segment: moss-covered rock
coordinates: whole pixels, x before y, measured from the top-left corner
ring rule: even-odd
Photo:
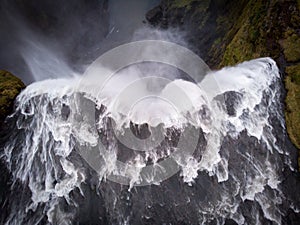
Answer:
[[[226,47],[220,66],[230,65],[249,59],[257,57],[271,57],[276,60],[281,67],[283,65],[280,59],[283,53],[286,60],[289,61],[297,61],[298,55],[296,46],[298,43],[298,36],[295,31],[298,29],[300,20],[299,19],[299,12],[296,1],[274,1],[270,2],[264,1],[257,1],[253,0],[248,2],[243,11],[243,13],[238,20],[240,21],[238,25],[238,30],[230,42]],[[281,71],[285,71],[283,67]]]
[[[0,125],[7,116],[12,112],[13,106],[14,101],[16,97],[25,86],[23,82],[21,80],[10,73],[6,71],[2,70],[0,70]]]
[[[232,40],[226,47],[220,66],[233,65],[240,62],[263,56],[267,56],[266,52],[266,40],[265,36],[266,31],[262,25],[265,22],[264,19],[267,13],[267,5],[259,1],[249,1],[245,7],[239,19],[239,23],[235,24],[233,29],[237,31]]]
[[[295,62],[300,61],[300,35],[295,32],[295,30],[289,29],[285,32],[285,38],[281,41],[281,45],[282,45],[285,57],[288,62]],[[299,21],[297,22],[300,22],[300,18]]]
[[[285,111],[287,128],[290,137],[294,144],[300,149],[300,64],[297,65],[286,67],[286,71],[287,75],[285,81],[285,85],[288,92],[287,91],[286,102],[286,113]],[[300,161],[299,164],[300,166]]]

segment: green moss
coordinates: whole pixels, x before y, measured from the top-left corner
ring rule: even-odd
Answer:
[[[222,40],[223,39],[219,38],[214,41],[214,45],[219,45],[221,42]]]
[[[10,73],[6,71],[2,70],[0,70],[0,120],[3,120],[11,111],[13,104],[14,100],[16,97],[25,86],[21,80]]]
[[[285,86],[287,90],[286,103],[286,114],[285,112],[286,117],[287,129],[290,137],[294,144],[300,149],[300,64],[296,65],[287,67],[285,71],[286,71],[287,76],[285,80]]]
[[[232,28],[228,33],[228,37],[232,35],[233,37],[230,43],[226,47],[220,67],[221,66],[233,65],[240,62],[263,56],[266,56],[264,30],[261,29],[265,17],[267,12],[266,9],[266,4],[260,1],[249,1],[238,20]]]
[[[286,38],[281,42],[286,60],[289,62],[295,62],[300,60],[300,36],[294,32],[291,34],[292,31],[288,30],[287,32],[286,30],[285,36]]]
[[[217,0],[213,2],[218,6],[216,11],[220,13],[213,13],[216,17],[216,29],[215,34],[216,32],[215,40],[209,52],[209,56],[207,62],[211,67],[216,69],[220,67],[220,63],[222,60],[227,46],[228,46],[243,24],[245,22],[241,18],[241,14],[242,14],[249,1],[245,0],[235,1],[231,1],[225,2],[221,0],[217,1]]]
[[[299,78],[299,69],[297,72],[297,76],[296,74],[297,79],[296,82],[293,82],[293,78],[295,75],[294,71],[296,67],[287,67],[286,71],[288,75],[285,80],[285,86],[287,90],[286,103],[286,109],[285,113],[286,121],[287,131],[291,140],[295,145],[299,150],[300,148],[300,84],[298,84]],[[299,171],[300,169],[300,151],[299,154],[299,159],[298,157],[299,165]],[[300,65],[297,65],[298,69],[300,68]]]
[[[286,74],[290,77],[291,81],[292,82],[297,85],[300,85],[300,64],[295,65],[286,67]]]

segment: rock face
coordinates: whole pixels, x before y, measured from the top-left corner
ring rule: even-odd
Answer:
[[[2,70],[0,70],[0,125],[2,125],[5,118],[12,112],[14,101],[16,97],[25,86],[23,82],[21,80],[10,73],[6,71]]]
[[[197,53],[213,68],[218,68],[238,63],[247,60],[260,57],[272,57],[277,63],[280,69],[281,73],[285,75],[285,87],[287,91],[285,102],[286,102],[286,112],[285,110],[287,130],[294,145],[300,149],[300,49],[300,0],[281,0],[269,1],[243,0],[239,1],[229,0],[205,0],[201,1],[193,0],[174,0],[172,1],[162,0],[159,8],[162,15],[160,21],[154,16],[147,20],[154,25],[165,27],[179,27],[187,34],[186,39],[192,46]]]

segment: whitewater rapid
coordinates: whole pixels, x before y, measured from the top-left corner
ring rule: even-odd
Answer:
[[[170,212],[178,213],[168,215],[176,221],[187,221],[192,224],[224,224],[229,218],[239,224],[263,224],[267,221],[280,225],[290,206],[295,211],[300,210],[298,203],[286,198],[280,184],[284,179],[283,168],[293,171],[290,154],[280,137],[286,137],[286,133],[282,106],[279,100],[281,93],[281,78],[275,62],[269,58],[261,58],[242,63],[236,66],[209,72],[199,84],[182,79],[162,80],[163,85],[157,85],[150,76],[139,77],[127,70],[112,78],[100,92],[99,84],[91,79],[80,76],[71,78],[46,80],[31,84],[17,97],[15,113],[10,117],[15,129],[11,130],[12,134],[5,147],[3,157],[12,174],[15,187],[26,186],[27,195],[21,199],[9,199],[11,210],[6,220],[6,224],[37,224],[42,221],[51,224],[74,224],[77,218],[84,217],[81,211],[82,198],[88,198],[90,192],[95,192],[101,206],[94,203],[93,207],[99,207],[98,218],[102,223],[119,224],[137,224],[147,220],[157,223],[165,221],[172,223],[165,214],[157,217],[151,212],[168,208]],[[169,157],[177,164],[170,169],[179,169],[175,175],[159,180],[157,175],[166,172],[159,166],[154,166],[149,173],[141,174],[150,163],[156,165]],[[127,133],[135,132],[139,135],[154,134],[159,130],[162,134],[158,142],[152,138],[148,146],[148,141],[128,143]],[[179,146],[181,136],[197,133],[197,137],[188,137],[183,146]],[[150,98],[139,101],[136,92],[148,94]],[[89,151],[96,152],[98,158],[92,159],[85,155]],[[106,219],[99,219],[101,214],[108,214]],[[148,147],[155,142],[156,146],[149,150]],[[125,210],[123,203],[129,207],[131,211]],[[285,201],[289,201],[289,206],[283,206]],[[129,197],[122,197],[125,191]],[[137,80],[143,81],[135,86]],[[181,147],[184,151],[176,153]],[[138,199],[144,199],[137,205]],[[185,149],[195,147],[190,151]],[[138,151],[145,147],[144,151]]]

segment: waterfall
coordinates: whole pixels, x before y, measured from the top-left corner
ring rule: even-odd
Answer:
[[[150,74],[144,74],[142,85],[134,85],[137,72],[142,74],[145,68],[160,68],[160,65],[150,64],[133,69],[127,68],[121,71],[108,82],[99,96],[99,88],[102,84],[89,77],[78,76],[40,81],[30,85],[17,97],[15,113],[8,118],[9,132],[2,156],[12,176],[11,190],[6,203],[8,210],[7,215],[2,215],[6,224],[203,224],[223,224],[232,221],[238,224],[285,224],[288,211],[300,212],[299,199],[293,199],[286,189],[287,176],[295,170],[292,148],[288,147],[283,111],[280,99],[282,92],[281,78],[275,62],[269,58],[260,58],[216,71],[209,71],[199,83],[178,76],[153,83]],[[126,95],[134,98],[137,92],[155,93],[161,98],[151,98],[136,102],[133,109],[127,110],[128,102],[120,100],[120,95]],[[174,102],[183,96],[189,101],[179,107],[165,103],[162,99]],[[210,85],[213,80],[218,86]],[[133,141],[138,137],[141,142]],[[169,68],[165,72],[174,71]],[[149,146],[155,142],[155,147]]]

